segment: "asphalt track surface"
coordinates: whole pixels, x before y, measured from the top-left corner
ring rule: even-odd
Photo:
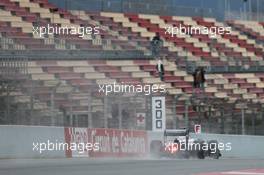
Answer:
[[[138,160],[134,159],[97,159],[77,158],[75,159],[6,159],[0,160],[0,175],[191,175],[199,173],[212,172],[228,171],[249,169],[258,168],[264,168],[264,159],[223,159],[216,160],[212,159],[198,160],[184,160],[162,159],[157,160],[151,159]]]

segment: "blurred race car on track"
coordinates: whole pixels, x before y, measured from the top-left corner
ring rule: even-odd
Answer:
[[[157,157],[181,158],[196,158],[203,159],[206,157],[210,157],[216,159],[217,159],[222,156],[221,155],[220,151],[218,148],[218,144],[217,140],[203,141],[205,140],[199,139],[190,139],[189,136],[189,130],[185,129],[179,129],[175,130],[165,130],[164,133],[163,138],[163,142],[160,140],[155,140],[151,141],[150,150],[151,154]]]

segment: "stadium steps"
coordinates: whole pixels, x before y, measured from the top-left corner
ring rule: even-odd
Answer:
[[[46,40],[42,39],[38,39],[40,38],[33,39],[31,35],[32,35],[32,29],[33,27],[31,23],[22,20],[22,18],[17,16],[12,15],[10,11],[0,10],[0,16],[1,26],[5,26],[1,32],[4,37],[5,35],[5,38],[11,39],[15,42],[14,43],[22,45],[23,48],[28,49],[35,49],[33,48],[42,49],[54,49],[54,45],[52,44],[44,45]],[[6,24],[2,23],[6,21]]]
[[[59,108],[63,106],[64,108],[69,107],[69,92],[73,87],[77,86],[80,94],[86,97],[87,88],[91,85],[97,83],[129,82],[142,83],[151,83],[163,84],[165,83],[160,81],[155,72],[156,61],[133,61],[125,60],[124,62],[120,61],[41,61],[31,62],[29,68],[31,74],[34,80],[40,81],[47,87],[37,89],[38,93],[35,94],[49,95],[54,85],[58,82],[66,83],[68,89],[65,87],[55,93],[62,95],[55,98],[56,99],[56,106]],[[205,91],[206,94],[217,98],[225,98],[227,97],[233,100],[238,99],[242,99],[260,101],[263,97],[263,74],[206,74],[207,81]],[[185,72],[178,70],[174,62],[165,61],[165,68],[168,66],[165,76],[165,81],[168,86],[168,93],[172,95],[176,94],[180,94],[184,92],[190,95],[192,94],[192,77]],[[87,105],[87,101],[81,98],[76,98],[72,101],[74,102],[73,110],[79,113],[83,113],[87,112],[88,106],[83,105]],[[94,107],[93,112],[100,108],[102,109],[101,105],[93,104]],[[195,116],[195,112],[189,110],[191,115]],[[66,99],[58,98],[62,96],[68,97]],[[47,99],[41,99],[45,102],[48,103]],[[102,104],[102,99],[98,98],[101,103],[98,104]],[[184,111],[179,111],[180,115]],[[88,71],[83,71],[87,68]],[[80,73],[80,66],[82,71]],[[139,77],[142,75],[146,77]]]
[[[117,70],[118,67],[118,71],[119,70],[127,70],[132,67],[133,68],[130,77],[132,74],[132,77],[124,81],[124,79],[117,79],[117,82],[122,82],[132,84],[130,83],[140,84],[138,83],[149,84],[163,84],[163,82],[161,82],[159,78],[153,77],[154,76],[149,74],[151,73],[145,72],[140,69],[138,64],[135,64],[136,62],[134,60],[134,63],[128,61],[124,61],[125,62],[129,62],[127,63],[131,66],[122,66],[126,64],[122,63],[123,61],[110,61],[106,62],[93,62],[93,64],[97,67],[99,66],[104,67],[108,63],[112,66],[116,65],[117,67],[117,68],[111,70]],[[165,83],[167,89],[169,94],[180,94],[182,91],[179,89],[175,89],[173,86],[172,88],[170,83]],[[143,78],[144,77],[136,78],[134,77],[133,74],[143,74],[147,77]],[[143,64],[146,65],[150,64],[149,61],[139,61]],[[153,65],[156,62],[151,61]],[[119,73],[115,72],[113,72],[117,74]],[[122,76],[122,72],[118,72],[121,73]],[[114,62],[115,62],[117,63],[115,64]],[[136,65],[138,66],[136,67],[135,65]],[[123,72],[126,73],[128,72]],[[194,111],[189,111],[192,112]],[[108,76],[110,76],[109,74]],[[128,80],[130,81],[127,81]]]
[[[235,80],[231,80],[224,78],[224,76],[220,74],[221,75],[212,76],[213,82],[211,83],[207,83],[208,88],[205,89],[205,93],[208,95],[214,95],[215,97],[224,98],[228,97],[232,98],[232,93],[236,93],[234,91],[230,91],[230,87],[232,88],[231,84],[229,83]],[[169,76],[169,79],[184,80],[188,80],[189,84],[186,82],[179,82],[175,81],[169,82],[172,84],[176,86],[177,87],[181,87],[183,88],[183,92],[191,93],[192,93],[192,87],[191,83],[193,80],[191,76],[186,74],[187,73],[183,71],[179,71],[175,70],[175,67],[171,67],[172,71],[174,70],[174,72],[170,75],[166,75],[165,73],[165,81]],[[255,77],[255,74],[236,74],[234,78],[238,78],[240,82],[242,81],[242,77],[247,77],[246,83],[245,81],[244,84],[233,85],[234,88],[239,87],[243,89],[248,89],[250,93],[247,93],[247,95],[241,96],[239,97],[242,98],[247,99],[251,96],[256,96],[251,92],[253,91],[257,91],[262,92],[256,88],[258,82],[259,84],[260,80],[260,79]],[[148,72],[151,75],[155,77],[158,74],[154,73],[155,71],[155,61],[133,61],[138,64],[137,65],[141,66],[141,70]],[[148,78],[143,81],[147,82],[158,83],[159,81],[157,78],[151,79]],[[174,74],[178,76],[181,74],[182,78],[171,76]],[[182,93],[182,89],[181,88],[178,92],[178,93]],[[210,80],[210,75],[206,75],[208,76],[208,80]],[[222,87],[227,87],[227,89],[226,89]],[[248,91],[242,90],[246,92]],[[174,91],[176,90],[171,90]]]
[[[222,40],[223,38],[227,39],[229,44],[235,44],[233,45],[239,48],[244,48],[248,51],[246,53],[245,51],[243,56],[256,57],[260,57],[260,56],[256,51],[257,47],[255,41],[247,38],[247,36],[245,35],[240,34],[240,33],[232,28],[232,33],[230,35],[226,35],[228,34],[223,35]],[[218,22],[214,22],[214,26],[220,27],[221,26],[226,26],[222,23]]]
[[[12,38],[8,38],[4,37],[2,33],[1,32],[2,32],[4,31],[0,31],[0,47],[1,50],[6,50],[10,49],[15,50],[25,50],[25,45],[23,44],[16,43]],[[0,30],[1,30],[1,22],[0,24]],[[6,31],[6,30],[7,29],[3,30]]]
[[[209,25],[209,22],[207,22],[202,18],[193,18],[185,17],[183,21],[179,21],[184,25],[196,27],[198,27],[198,24],[203,26],[210,27],[214,26],[212,22]],[[151,22],[155,24],[159,24],[161,30],[165,28],[163,27],[166,26],[166,25],[164,21],[161,22],[159,16],[147,15],[139,15],[139,19],[147,19]],[[242,54],[245,57],[249,55],[250,55],[247,51],[246,49],[239,47],[234,47],[233,55],[233,57],[235,53],[241,52],[241,54],[238,54],[236,55],[239,56]],[[193,45],[195,45],[195,41],[194,38],[189,39],[187,38],[184,39],[186,40],[184,41],[193,43]],[[206,47],[206,45],[199,45],[202,46],[203,51],[208,52],[210,51],[209,47]],[[209,57],[211,56],[204,55],[197,55],[200,56],[205,57]],[[233,33],[235,34],[239,34],[238,33],[234,31]],[[240,37],[242,38],[242,36],[237,36]],[[242,42],[241,39],[240,42]],[[231,46],[230,43],[229,46]],[[253,55],[251,56],[256,56],[254,55]],[[173,16],[172,19],[174,18]],[[159,20],[156,19],[158,18]],[[199,46],[198,44],[197,46]],[[210,55],[212,56],[214,55]],[[228,47],[228,44],[227,45]]]
[[[37,61],[39,62],[34,62],[30,64],[36,69],[42,69],[43,71],[42,76],[46,76],[44,75],[47,74],[53,77],[52,81],[53,80],[58,80],[54,82],[52,82],[49,78],[47,81],[47,78],[43,80],[43,84],[47,87],[43,89],[38,89],[37,88],[36,93],[42,94],[42,97],[45,96],[50,96],[50,94],[54,88],[59,82],[66,85],[67,86],[60,87],[56,89],[56,94],[59,94],[64,96],[68,98],[66,99],[56,99],[56,96],[55,99],[55,105],[59,108],[65,108],[69,107],[69,101],[71,101],[71,95],[69,95],[73,88],[74,87],[82,86],[87,88],[91,86],[93,82],[90,81],[83,78],[82,79],[81,73],[74,73],[73,71],[73,67],[71,66],[84,66],[84,62],[82,61],[77,62],[75,61],[70,62],[70,64],[66,61],[59,62],[53,61]],[[75,97],[72,103],[72,104],[76,104],[77,106],[73,105],[73,112],[79,113],[83,113],[88,112],[88,104],[87,106],[83,106],[81,105],[87,104],[82,101],[78,101]],[[78,93],[84,93],[83,89],[80,88]],[[47,103],[48,103],[48,100],[44,98],[41,99]],[[32,74],[33,78],[35,76],[39,76],[39,74]],[[76,95],[77,92],[73,92],[72,95]],[[96,110],[92,108],[92,109],[95,113]],[[48,73],[45,73],[46,70]],[[98,104],[97,107],[95,108],[98,108]]]
[[[193,37],[189,37],[188,35],[180,35],[175,34],[175,37],[173,39],[175,40],[179,39],[180,40],[185,40],[186,43],[191,43],[196,49],[197,47],[197,51],[201,50],[207,52],[209,51],[209,47],[204,43],[201,42],[197,39]],[[155,24],[159,26],[158,30],[161,31],[162,31],[168,26],[169,26],[162,18],[162,17],[155,15],[147,15],[139,14],[139,18],[141,19],[145,19],[149,21],[150,23],[148,24]],[[155,29],[156,28],[152,28],[150,25],[149,28],[150,26],[149,30],[153,29],[154,31]],[[186,17],[184,21],[185,23],[187,19],[192,19]],[[185,53],[181,53],[182,56]],[[169,39],[171,40],[171,39],[173,38]]]
[[[259,57],[249,51],[247,51],[245,47],[242,47],[228,39],[223,38],[225,37],[218,36],[216,46],[212,45],[211,47],[216,47],[217,51],[212,53],[214,54],[210,56],[204,55],[199,55],[195,57],[190,54],[183,51],[183,49],[180,50],[176,49],[173,51],[178,51],[180,56],[186,56],[187,53],[187,59],[192,59],[188,61],[197,61],[197,62],[201,60],[201,58],[205,60],[205,64],[211,63],[221,65],[226,65],[222,62],[229,62],[229,60],[222,58],[218,58],[223,56],[223,54],[227,56],[231,56],[235,58],[235,61],[240,61],[241,56],[246,63],[254,64],[252,62],[261,60]],[[165,21],[170,18],[173,23],[177,20],[180,23],[184,23],[184,25],[194,26],[203,25],[208,26],[209,24],[214,27],[217,26],[224,26],[224,24],[217,22],[213,19],[209,19],[205,18],[205,19],[194,18],[194,19],[187,17],[188,19],[186,23],[186,17],[169,17],[165,18],[153,15],[131,15],[131,18],[137,19],[138,18],[140,22],[150,28],[154,28],[153,27],[152,23],[160,25],[160,28],[166,24]],[[121,22],[127,26],[131,27],[131,29],[141,33],[141,36],[145,36],[149,38],[155,36],[152,34],[148,35],[146,30],[143,28],[138,26],[138,22],[136,25],[127,25],[130,21],[126,18],[124,14],[108,13],[101,13],[102,16],[108,16],[112,17],[115,22]],[[208,43],[211,41],[207,37],[207,42],[201,44],[201,43],[197,42],[197,39],[193,37],[185,37],[186,41],[191,43],[195,46],[200,47],[205,51],[210,51]],[[245,39],[245,36],[240,36],[238,32],[236,31],[232,32],[233,37],[238,37],[237,41],[245,44],[242,39]],[[165,42],[164,46],[173,46]],[[141,20],[141,18],[148,20]],[[250,39],[249,42],[253,42]],[[168,49],[172,51],[174,49]],[[233,62],[229,63],[233,65]],[[140,16],[142,18],[137,17]],[[172,19],[177,19],[173,20]],[[223,45],[218,45],[221,44]]]
[[[80,27],[79,23],[73,23],[74,22],[73,20],[72,24],[70,19],[66,19],[62,17],[61,16],[62,11],[55,13],[54,9],[56,9],[56,7],[51,5],[47,5],[47,3],[48,2],[43,1],[33,2],[25,0],[21,1],[11,0],[18,3],[19,3],[19,7],[22,8],[29,8],[29,14],[35,16],[36,18],[40,18],[40,20],[37,25],[43,26],[47,26],[49,24],[54,27],[65,27],[69,26],[74,27]],[[73,36],[73,35],[69,36],[60,34],[62,35],[56,35],[56,39],[54,35],[49,35],[51,41],[56,44],[56,46],[55,44],[56,49],[90,49],[88,48],[95,49],[102,49],[102,47],[99,47],[101,42],[99,37],[98,39],[98,37],[93,40],[92,38],[88,37],[84,37],[84,39],[82,39],[78,36],[77,35]],[[38,37],[40,36],[34,35],[34,37]],[[67,14],[70,12],[64,12]],[[43,3],[46,4],[46,5],[43,5]],[[32,33],[32,29],[31,27],[31,31]],[[66,16],[65,13],[64,16]]]
[[[37,21],[42,22],[42,20],[37,18],[39,17],[34,14],[30,14],[27,10],[26,8],[22,8],[15,3],[8,0],[4,0],[1,4],[6,11],[0,13],[3,15],[6,15],[5,18],[6,19],[10,18],[10,21],[12,21],[11,25],[12,27],[21,28],[22,31],[20,31],[27,34],[30,36],[31,36],[32,30],[32,24]],[[45,44],[53,44],[55,43],[46,41],[49,39],[44,39]],[[27,39],[32,42],[32,47],[35,45],[34,40],[30,40],[30,38]],[[12,31],[12,28],[9,29]],[[35,38],[38,38],[36,35]],[[6,30],[6,32],[8,31],[10,30]],[[36,48],[40,48],[42,47],[38,47]],[[14,18],[15,16],[16,18],[16,19]]]
[[[83,11],[71,11],[72,14],[83,20],[91,23],[95,25],[99,26],[103,29],[108,33],[110,34],[103,37],[106,39],[107,39],[107,45],[112,51],[116,46],[114,45],[117,45],[126,50],[142,50],[146,52],[146,49],[135,42],[131,41],[126,35],[120,35],[120,29],[124,29],[120,25],[116,24],[109,18],[100,16],[100,13],[91,13]],[[114,28],[113,27],[114,25],[119,25]]]
[[[30,8],[30,12],[33,13],[39,13],[41,18],[46,19],[48,19],[51,23],[58,24],[63,27],[69,26],[74,27],[80,27],[80,25],[90,26],[95,27],[94,22],[92,25],[91,21],[88,21],[80,19],[76,14],[76,16],[67,11],[57,8],[51,4],[45,1],[29,1],[25,0],[22,2],[20,2],[20,6]],[[114,49],[137,50],[139,50],[132,45],[131,45],[126,42],[122,42],[125,40],[116,37],[101,29],[100,30],[100,35],[96,35],[94,39],[90,36],[86,36],[80,39],[78,36],[74,37],[63,36],[63,35],[58,37],[66,40],[66,44],[68,41],[69,43],[74,45],[76,49],[91,49],[95,50],[97,49],[99,50],[104,49],[108,50],[111,45],[108,41],[110,41],[116,44],[112,44],[118,46]],[[86,41],[89,39],[90,43]],[[18,1],[16,0],[11,0],[14,1]],[[113,38],[112,40],[109,38]],[[113,47],[112,49],[109,50],[113,50]]]
[[[243,21],[238,20],[234,21],[226,21],[227,24],[233,27],[242,33],[247,35],[250,38],[257,41],[264,41],[264,29],[262,25],[258,22],[254,21]],[[264,47],[261,45],[256,43],[255,46],[263,51]]]
[[[132,34],[133,33],[139,35],[140,37],[145,39],[146,38],[150,43],[150,41],[155,35],[156,34],[147,31],[146,28],[141,27],[136,23],[131,23],[127,17],[126,18],[124,14],[115,13],[103,12],[101,12],[101,16],[108,17],[114,18],[113,19],[113,21],[117,23],[122,23],[122,26],[126,28],[130,28]],[[164,47],[168,49],[169,51],[173,52],[182,50],[181,48],[177,47],[176,47],[172,44],[165,41],[164,42]],[[145,42],[145,44],[143,44],[149,47],[150,47],[150,44]],[[193,56],[191,55],[189,54],[189,56]]]
[[[222,45],[221,50],[219,47],[215,47],[215,45],[211,44],[213,40],[209,35],[205,35],[193,34],[191,35],[186,35],[189,36],[184,38],[187,40],[192,40],[196,41],[194,43],[195,46],[203,46],[203,50],[208,52],[209,50],[211,53],[211,55],[204,57],[204,61],[208,61],[212,63],[210,64],[217,64],[221,63],[222,60],[219,58],[220,54],[221,51],[226,51],[228,48],[225,47],[227,46]],[[171,17],[162,17],[162,16],[159,18],[163,19],[166,23],[166,25],[176,26],[178,27],[181,25],[183,25],[187,27],[201,27],[193,18],[189,17],[179,17],[175,16]],[[233,48],[230,49],[231,54],[234,53]],[[212,50],[210,50],[210,47],[214,49]],[[215,48],[217,52],[213,51],[215,49],[213,48]],[[179,37],[181,36],[180,34]]]

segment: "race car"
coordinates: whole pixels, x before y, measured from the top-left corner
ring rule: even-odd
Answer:
[[[159,140],[154,140],[151,142],[150,149],[151,154],[155,156],[156,157],[160,157],[181,158],[189,158],[193,157],[196,158],[203,159],[206,157],[211,157],[215,159],[218,159],[221,155],[220,151],[218,148],[218,144],[217,140],[211,140],[207,142],[201,139],[190,139],[189,136],[189,130],[185,129],[179,129],[175,130],[165,130],[164,133],[163,137],[163,141]]]

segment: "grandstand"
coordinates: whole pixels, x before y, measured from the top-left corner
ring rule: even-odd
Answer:
[[[6,67],[6,58],[12,59],[27,58],[27,73],[23,80],[7,95],[1,83],[1,99],[7,99],[13,112],[6,112],[7,108],[0,108],[0,124],[42,125],[134,129],[151,129],[151,96],[161,95],[166,97],[166,114],[167,128],[188,127],[192,129],[194,124],[202,124],[204,132],[219,133],[241,134],[241,121],[245,122],[245,133],[250,134],[264,134],[264,59],[264,22],[239,20],[229,20],[221,21],[215,18],[199,16],[173,16],[152,14],[117,12],[99,12],[71,9],[62,9],[47,0],[0,0],[0,43],[1,69],[12,69],[12,67]],[[113,82],[131,84],[149,84],[166,85],[166,94],[152,94],[148,96],[141,94],[112,94],[108,96],[98,91],[98,85],[107,84],[113,84]],[[48,25],[53,26],[100,27],[100,35],[91,34],[80,37],[75,35],[57,34],[47,35],[41,37],[31,31],[35,27]],[[223,27],[228,26],[232,28],[232,34],[218,35],[214,38],[205,34],[177,34],[172,37],[164,31],[166,26],[180,27],[179,25],[187,27]],[[159,53],[164,60],[165,71],[164,81],[160,81],[156,68],[157,61],[152,58],[150,42],[157,32],[160,36],[164,43]],[[203,67],[206,71],[206,80],[204,89],[194,89],[192,71],[197,67]],[[138,127],[135,117],[137,113],[146,113],[146,127]],[[111,55],[110,59],[107,55]]]

